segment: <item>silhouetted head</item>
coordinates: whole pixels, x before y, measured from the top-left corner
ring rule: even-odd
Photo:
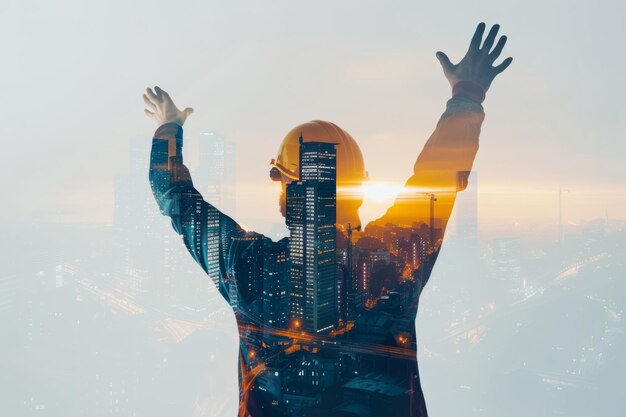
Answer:
[[[315,120],[296,126],[285,137],[279,149],[277,158],[271,161],[270,176],[272,180],[281,182],[281,193],[279,203],[281,214],[286,216],[286,185],[292,181],[299,179],[299,137],[302,136],[304,142],[323,142],[336,144],[337,160],[337,226],[344,226],[350,223],[354,226],[359,224],[358,211],[363,201],[363,194],[361,188],[363,181],[367,179],[362,153],[356,141],[345,131],[336,125],[325,121]]]

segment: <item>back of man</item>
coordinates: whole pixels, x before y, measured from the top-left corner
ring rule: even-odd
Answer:
[[[195,188],[182,158],[182,126],[193,109],[178,110],[167,93],[158,88],[144,95],[150,117],[155,118],[160,126],[153,139],[150,173],[151,186],[162,213],[169,216],[193,258],[204,269],[236,314],[240,337],[240,416],[324,415],[329,416],[427,416],[417,365],[415,325],[419,296],[435,263],[457,192],[463,189],[478,147],[478,138],[484,115],[481,103],[493,79],[510,64],[511,58],[493,67],[507,39],[502,36],[492,52],[499,26],[493,26],[481,47],[485,24],[479,24],[464,60],[454,66],[441,51],[437,55],[454,92],[436,129],[419,156],[404,191],[387,213],[360,232],[359,213],[347,215],[341,205],[341,187],[337,187],[338,152],[331,140],[309,142],[299,134],[297,176],[291,167],[277,174],[285,187],[284,213],[291,237],[276,243],[257,233],[244,231],[235,221],[205,201]]]

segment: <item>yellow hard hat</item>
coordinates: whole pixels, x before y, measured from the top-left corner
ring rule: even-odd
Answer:
[[[298,180],[299,164],[299,137],[302,136],[304,142],[316,142],[335,143],[337,154],[337,181],[338,187],[359,184],[367,178],[367,172],[365,171],[363,157],[360,149],[353,137],[334,123],[319,120],[315,120],[297,126],[287,133],[280,146],[277,158],[270,162],[271,169],[270,176],[273,180],[278,181],[285,179],[289,182],[293,180]]]

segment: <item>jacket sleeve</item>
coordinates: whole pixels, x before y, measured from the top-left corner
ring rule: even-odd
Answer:
[[[417,310],[420,293],[428,281],[438,255],[445,229],[455,201],[457,192],[465,189],[479,145],[478,141],[484,114],[482,106],[477,102],[463,96],[456,96],[448,101],[446,109],[432,134],[415,162],[413,175],[408,179],[402,191],[385,215],[369,224],[389,229],[409,227],[417,231],[420,238],[419,251],[425,256],[420,255],[419,268],[412,272],[417,284],[417,291],[413,296],[413,303],[411,309]],[[364,231],[368,234],[368,226]]]
[[[186,247],[193,258],[209,276],[228,302],[230,296],[228,275],[229,267],[228,256],[232,252],[231,243],[234,237],[244,232],[235,221],[204,200],[199,191],[194,187],[188,168],[184,165],[182,153],[183,139],[183,128],[177,124],[169,123],[159,127],[155,133],[152,143],[149,177],[152,192],[162,214],[169,217],[173,228],[182,238]]]
[[[414,165],[413,174],[407,181],[402,192],[396,199],[393,206],[389,208],[385,215],[371,223],[381,226],[388,224],[400,226],[411,226],[417,222],[429,223],[430,215],[431,198],[437,199],[434,205],[434,215],[436,228],[441,230],[441,237],[451,213],[457,192],[465,188],[479,145],[479,135],[485,112],[480,104],[462,96],[456,96],[449,100],[435,130],[423,148]]]

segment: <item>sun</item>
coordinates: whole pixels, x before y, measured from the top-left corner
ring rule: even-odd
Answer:
[[[360,187],[363,194],[366,200],[370,200],[378,203],[387,202],[387,201],[392,202],[399,194],[403,192],[404,188],[403,186],[396,183],[386,182],[373,182],[368,181]]]

